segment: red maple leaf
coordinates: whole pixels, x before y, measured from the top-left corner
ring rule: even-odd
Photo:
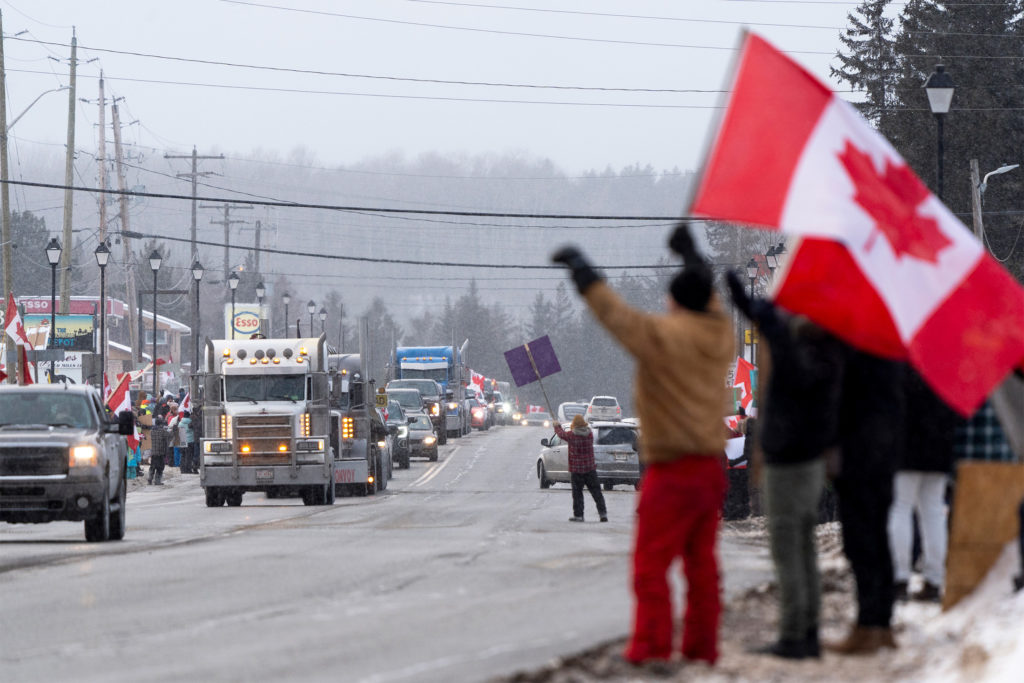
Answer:
[[[936,220],[917,213],[918,206],[929,196],[929,190],[905,164],[897,166],[887,159],[884,175],[879,175],[870,156],[847,141],[843,153],[838,156],[856,188],[855,201],[876,220],[876,229],[885,236],[898,258],[906,255],[925,261],[936,263],[938,253],[953,242],[939,230]],[[869,251],[878,232],[873,232],[865,246]]]

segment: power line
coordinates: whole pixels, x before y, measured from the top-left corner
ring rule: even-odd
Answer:
[[[603,215],[526,213],[409,209],[378,207],[352,206],[291,202],[199,196],[198,200],[218,203],[237,204],[250,204],[262,206],[315,209],[348,212],[360,212],[394,214],[412,214],[502,218],[573,220],[667,221],[677,221],[683,219],[701,222],[708,220],[700,217],[660,216],[625,216]],[[185,200],[192,201],[192,196],[186,195],[107,189],[81,186],[13,180],[1,181],[11,185],[94,193],[165,199]]]
[[[561,265],[543,265],[476,263],[385,258],[363,257],[291,250],[267,248],[260,248],[261,252],[299,257],[396,265],[412,265],[438,267],[544,270],[562,269]],[[135,239],[148,238],[176,242],[191,242],[191,239],[169,236],[135,232],[121,232],[121,235]],[[656,265],[597,265],[596,267],[611,270],[642,270],[659,269],[673,267],[663,264]],[[195,244],[223,248],[227,243],[197,240]],[[237,246],[233,248],[249,251],[255,251],[256,247]]]

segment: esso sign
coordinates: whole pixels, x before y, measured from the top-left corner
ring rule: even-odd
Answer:
[[[236,304],[233,311],[229,303],[225,308],[225,330],[228,338],[248,338],[253,335],[261,332],[261,315],[260,307],[256,304]]]
[[[244,336],[250,336],[260,331],[260,321],[258,315],[254,312],[246,311],[236,313],[233,325],[235,333]]]

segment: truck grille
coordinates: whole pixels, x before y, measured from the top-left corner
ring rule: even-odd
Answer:
[[[235,436],[240,465],[265,465],[286,464],[290,463],[293,436],[292,415],[251,415],[235,417]],[[285,445],[285,451],[280,450],[281,445]],[[249,451],[245,452],[247,446]]]
[[[0,476],[35,476],[68,474],[68,449],[63,447],[47,447],[14,446],[0,448]]]

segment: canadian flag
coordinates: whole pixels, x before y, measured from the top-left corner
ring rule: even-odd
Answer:
[[[478,393],[483,393],[484,384],[486,379],[483,375],[478,373],[474,371],[471,371],[471,375],[470,384],[475,385],[478,389]]]
[[[124,411],[131,412],[131,400],[129,387],[131,378],[130,373],[123,373],[119,375],[118,383],[111,392],[107,400],[106,404],[114,415],[116,415]],[[126,437],[126,442],[130,449],[134,451],[138,444],[141,437],[138,427],[136,423],[133,435]]]
[[[191,413],[192,409],[191,405],[190,392],[186,393],[179,406],[178,413],[180,415],[187,411]]]
[[[753,373],[755,366],[741,357],[737,357],[734,372],[734,378],[733,387],[741,388],[740,404],[746,412],[749,408],[753,400]]]
[[[1024,363],[1024,290],[983,248],[966,227],[918,179],[892,146],[848,105],[803,68],[757,36],[748,33],[741,49],[729,100],[691,204],[692,214],[781,230],[801,236],[776,285],[775,303],[808,317],[856,347],[885,357],[908,360],[950,406],[969,415],[1013,367]]]
[[[538,405],[528,405],[527,410],[527,414],[536,413],[541,413],[545,412],[545,407]]]

